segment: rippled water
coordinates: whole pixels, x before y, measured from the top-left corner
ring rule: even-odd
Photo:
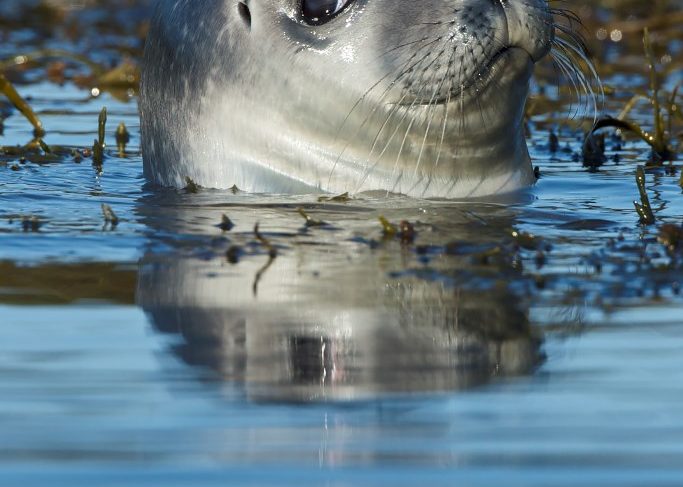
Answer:
[[[49,128],[48,144],[84,147],[95,137],[99,108],[109,107],[108,156],[99,175],[89,159],[43,164],[2,157],[0,173],[0,485],[407,485],[682,485],[683,427],[679,406],[683,401],[681,259],[657,242],[658,227],[641,227],[631,202],[638,196],[633,170],[648,157],[641,143],[607,139],[609,163],[591,172],[574,159],[581,146],[581,130],[538,116],[530,123],[532,155],[543,176],[531,190],[495,200],[458,202],[430,201],[366,194],[345,202],[319,202],[316,196],[270,196],[205,190],[194,193],[144,187],[135,99],[124,103],[106,94],[91,99],[83,89],[40,82],[20,86]],[[683,200],[677,176],[662,168],[647,170],[647,187],[659,222],[681,223]],[[4,121],[3,145],[23,144],[32,137],[29,125],[15,113]],[[383,236],[379,215],[395,223],[406,220],[414,226],[415,239]],[[123,120],[133,136],[125,158],[117,155],[112,128]],[[101,203],[109,204],[121,220],[114,228],[102,219]],[[559,132],[561,150],[553,155],[547,146],[550,128]],[[298,207],[327,225],[306,226]],[[228,231],[218,227],[224,213],[236,225]],[[36,216],[38,229],[23,220]],[[646,121],[647,106],[636,116]]]

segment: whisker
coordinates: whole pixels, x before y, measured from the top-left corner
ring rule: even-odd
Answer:
[[[399,109],[404,108],[404,112],[396,128],[389,138],[381,152],[377,157],[375,162],[367,167],[358,183],[359,188],[363,184],[369,175],[379,162],[385,153],[394,137],[408,114],[415,105],[423,100],[417,95],[408,107],[402,107],[403,100],[409,95],[409,91],[405,90],[401,99],[393,106],[380,129],[374,137],[373,142],[368,158],[370,160],[373,155],[380,137],[386,127],[393,116]],[[423,67],[421,77],[439,58],[435,58],[430,63]],[[427,57],[423,57],[418,63],[418,67]]]
[[[428,112],[429,118],[418,157],[414,173],[414,177],[417,177],[425,146],[436,110],[433,110],[433,103],[437,93],[441,92],[445,83],[451,63],[455,56],[457,51],[457,47],[451,50],[451,53],[448,59],[447,70],[438,85],[434,90],[430,99]]]
[[[370,113],[357,128],[354,137],[358,135],[365,125],[376,111],[382,106],[382,101],[391,90],[406,73],[413,69],[423,61],[422,58],[411,65],[408,68],[404,67],[418,57],[421,51],[438,41],[441,38],[437,38],[416,50],[408,59],[405,64],[389,72],[372,85],[356,102],[347,114],[342,122],[335,138],[336,141],[351,116],[366,98],[384,81],[397,71],[401,71],[385,89],[372,109]],[[337,157],[330,171],[328,179],[328,186],[329,186],[335,170],[339,162],[352,142],[350,138]]]

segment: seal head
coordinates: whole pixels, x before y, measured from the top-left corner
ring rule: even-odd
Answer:
[[[183,186],[187,176],[202,186],[220,188],[236,186],[252,192],[353,192],[383,190],[419,197],[470,197],[505,192],[530,184],[534,179],[523,131],[523,113],[533,64],[549,53],[554,35],[553,15],[544,0],[269,0],[159,0],[146,47],[141,99],[144,170],[148,180],[166,186]]]

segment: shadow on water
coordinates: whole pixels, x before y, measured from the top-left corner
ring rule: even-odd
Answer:
[[[143,198],[137,210],[153,235],[140,262],[136,301],[148,314],[155,329],[183,337],[173,350],[186,363],[211,369],[219,378],[244,384],[248,398],[259,401],[307,401],[368,398],[387,393],[455,390],[487,383],[496,377],[531,373],[542,360],[540,333],[529,323],[528,307],[516,294],[514,286],[486,266],[478,265],[472,256],[497,247],[514,217],[493,205],[491,220],[473,216],[457,206],[445,204],[428,207],[432,221],[448,222],[448,229],[434,224],[417,226],[433,234],[432,243],[457,234],[451,257],[418,255],[412,247],[390,240],[368,242],[354,235],[351,221],[361,218],[374,225],[379,208],[319,204],[310,209],[319,217],[335,221],[335,227],[307,228],[294,210],[296,204],[257,205],[189,203],[184,195],[165,195]],[[214,231],[213,237],[174,238],[192,233],[192,222],[219,221],[220,212],[228,212],[238,226],[231,232]],[[276,231],[263,233],[279,251],[272,259],[250,231],[258,217],[264,230],[272,224]],[[522,274],[500,260],[509,279]],[[237,263],[233,254],[229,263],[226,253],[244,255]],[[479,214],[486,216],[486,206],[479,206]]]

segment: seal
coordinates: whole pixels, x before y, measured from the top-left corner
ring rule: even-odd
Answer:
[[[388,191],[416,197],[456,198],[482,196],[515,190],[533,183],[534,177],[524,135],[523,114],[534,64],[550,52],[555,37],[554,11],[542,0],[264,0],[158,0],[152,21],[145,52],[140,103],[144,173],[151,182],[165,186],[185,186],[187,177],[203,187],[226,188],[236,185],[245,191],[285,193]]]

